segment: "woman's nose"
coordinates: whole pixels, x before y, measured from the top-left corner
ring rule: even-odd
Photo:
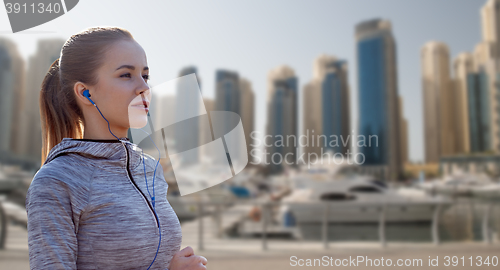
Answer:
[[[148,97],[151,91],[150,90],[150,86],[143,80],[141,84],[137,89],[137,94],[139,95],[143,95],[147,97]]]

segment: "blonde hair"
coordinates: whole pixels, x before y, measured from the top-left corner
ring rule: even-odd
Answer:
[[[42,141],[41,166],[45,163],[48,154],[53,147],[59,143],[66,137],[79,139],[83,137],[84,125],[84,118],[81,110],[77,103],[73,88],[75,83],[79,81],[89,85],[96,85],[98,80],[97,71],[103,64],[105,54],[112,44],[117,41],[130,39],[134,39],[129,31],[119,27],[91,27],[71,36],[65,43],[61,50],[60,57],[53,62],[42,82],[40,94],[40,110],[42,133]]]

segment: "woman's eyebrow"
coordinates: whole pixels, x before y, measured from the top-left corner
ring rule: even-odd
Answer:
[[[135,70],[135,66],[131,65],[125,65],[127,64],[123,65],[117,68],[116,70],[118,70],[123,68],[132,69],[130,70]],[[149,70],[149,67],[146,66],[142,69],[145,70]]]

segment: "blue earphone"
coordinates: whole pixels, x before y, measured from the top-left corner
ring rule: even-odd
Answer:
[[[153,262],[149,265],[148,269],[151,269],[150,268],[154,262],[157,256],[161,242],[161,227],[160,225],[158,216],[155,209],[155,188],[154,183],[155,179],[156,171],[160,158],[161,155],[159,150],[154,143],[149,134],[145,131],[141,129],[139,130],[141,130],[147,134],[157,149],[159,154],[159,157],[154,171],[153,182],[153,196],[149,193],[149,189],[148,187],[146,174],[143,150],[142,152],[142,156],[144,172],[147,190],[152,202],[153,208],[155,214],[158,219],[159,229],[159,242],[155,257],[154,256]],[[97,109],[101,115],[108,124],[108,129],[111,134],[118,140],[121,140],[111,132],[110,127],[109,121],[105,118],[95,103],[91,100],[90,96],[91,96],[88,89],[83,90],[83,94]]]

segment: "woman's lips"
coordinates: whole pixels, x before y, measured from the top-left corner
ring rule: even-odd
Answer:
[[[149,110],[149,103],[148,101],[143,99],[142,102],[142,103],[137,102],[137,103],[130,105],[133,107],[145,110],[147,113]]]
[[[138,109],[145,110],[147,113],[149,110],[149,109],[146,105],[140,104],[142,105],[132,105],[131,107],[137,108]]]

